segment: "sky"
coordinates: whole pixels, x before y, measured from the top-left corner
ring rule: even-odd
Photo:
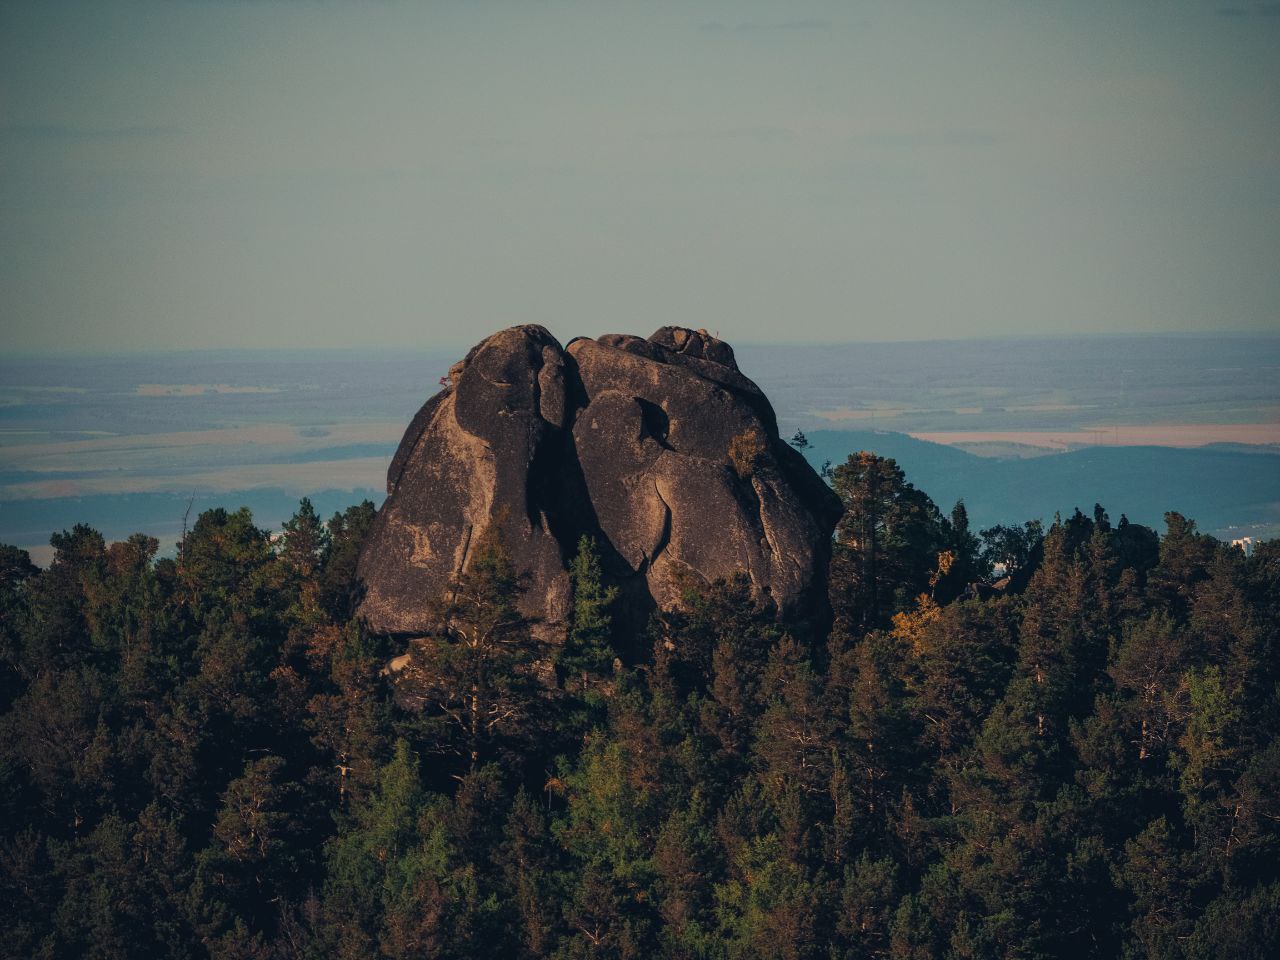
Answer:
[[[314,2],[310,0],[0,1],[0,338],[6,352],[86,352],[207,348],[410,347],[467,344],[511,323],[543,323],[561,338],[615,331],[645,334],[666,323],[708,328],[733,341],[844,341],[1194,331],[1280,331],[1280,4],[1162,0],[803,2]]]

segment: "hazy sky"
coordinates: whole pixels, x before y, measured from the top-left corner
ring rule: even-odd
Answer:
[[[513,322],[543,322],[559,335],[649,331],[667,322],[707,327],[738,341],[894,339],[1085,331],[1280,330],[1280,4],[1158,1],[825,3],[309,2],[305,0],[0,3],[0,323],[6,350],[461,344]]]

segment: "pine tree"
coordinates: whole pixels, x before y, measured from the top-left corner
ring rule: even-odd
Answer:
[[[233,918],[246,920],[251,930],[262,931],[274,920],[274,905],[294,892],[298,874],[310,867],[310,851],[299,841],[303,832],[297,808],[301,790],[284,777],[284,759],[269,755],[246,763],[242,775],[229,783],[213,825],[213,843],[201,854],[197,865],[195,890],[199,892],[200,910],[207,918],[202,931],[206,936],[223,933]]]
[[[997,525],[980,532],[982,562],[988,569],[999,564],[1011,582],[1011,588],[1016,592],[1022,589],[1042,558],[1043,526],[1037,519],[1021,525]]]
[[[536,800],[521,787],[515,797],[506,821],[500,857],[505,877],[508,899],[519,913],[520,939],[529,954],[536,957],[548,954],[554,942],[553,935],[557,925],[558,913],[553,886],[554,848],[545,817]]]
[[[366,500],[339,513],[335,513],[328,523],[329,548],[326,554],[321,579],[323,604],[334,619],[350,619],[362,597],[362,587],[356,576],[356,567],[363,542],[376,516],[376,509],[371,501]]]
[[[990,572],[990,566],[983,563],[980,538],[971,531],[967,510],[963,500],[957,500],[952,510],[949,521],[946,525],[946,547],[951,556],[949,569],[943,572],[942,581],[935,590],[935,596],[942,602],[946,602],[960,595],[970,583],[987,579]]]
[[[351,946],[345,952],[350,955],[376,956],[375,940],[385,900],[394,898],[405,886],[403,861],[418,843],[418,823],[428,798],[422,786],[419,760],[405,741],[399,740],[389,761],[377,771],[377,787],[352,809],[350,817],[345,819],[342,832],[326,846],[327,877],[324,890],[326,921],[338,929],[334,933]]]
[[[840,628],[857,634],[887,624],[892,614],[906,606],[928,588],[930,574],[935,570],[938,554],[946,548],[947,539],[941,516],[934,502],[908,482],[896,461],[864,451],[852,455],[833,471],[832,486],[846,508],[838,524],[830,574],[830,597]]]
[[[283,545],[281,556],[287,564],[303,577],[309,577],[321,564],[329,545],[329,535],[314,508],[310,499],[304,496],[292,518],[283,524]]]
[[[580,676],[583,693],[587,690],[591,677],[602,677],[611,673],[614,659],[614,650],[610,640],[612,619],[608,610],[618,595],[617,587],[604,586],[598,547],[593,539],[583,534],[570,570],[572,589],[572,606],[567,639],[559,654],[559,663],[565,670]]]
[[[483,535],[468,565],[448,589],[445,596],[432,603],[439,632],[421,641],[412,651],[409,676],[403,681],[417,684],[419,696],[446,721],[448,732],[436,746],[467,758],[469,770],[476,770],[482,757],[499,738],[513,736],[526,729],[533,718],[530,710],[538,687],[532,671],[537,645],[529,630],[530,622],[516,607],[521,585],[505,547],[492,532]]]

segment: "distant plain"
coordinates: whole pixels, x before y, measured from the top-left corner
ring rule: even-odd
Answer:
[[[1220,537],[1280,534],[1280,337],[1179,335],[831,344],[739,345],[738,363],[770,396],[785,438],[799,429],[810,435],[815,466],[866,446],[900,459],[909,477],[946,508],[963,496],[977,525],[1025,520],[1102,502],[1116,516],[1157,524],[1165,509],[1179,509]],[[0,540],[27,548],[39,562],[48,560],[48,535],[83,520],[113,539],[146,531],[171,550],[188,509],[248,505],[262,527],[277,528],[305,494],[327,513],[366,497],[380,503],[387,464],[410,418],[466,347],[400,351],[209,352],[74,358],[24,357],[0,359]]]

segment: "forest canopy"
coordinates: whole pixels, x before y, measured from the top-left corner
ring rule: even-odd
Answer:
[[[648,657],[625,663],[610,646],[610,606],[616,597],[591,539],[581,540],[570,573],[575,601],[562,644],[537,644],[513,601],[521,586],[502,542],[489,538],[437,607],[444,629],[409,646],[367,633],[357,620],[356,556],[376,511],[368,501],[322,521],[307,500],[274,539],[246,510],[202,513],[169,558],[142,534],[111,545],[86,525],[54,535],[47,570],[12,546],[0,550],[0,956],[117,958],[702,957],[865,958],[995,957],[1267,958],[1280,952],[1280,546],[1272,540],[1247,557],[1170,512],[1161,533],[1095,509],[1051,522],[972,531],[962,502],[944,513],[888,459],[861,452],[829,472],[845,508],[831,553],[829,607],[784,621],[739,578],[700,586],[650,622]]]

